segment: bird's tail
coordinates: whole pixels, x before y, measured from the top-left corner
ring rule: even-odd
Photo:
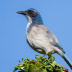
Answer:
[[[64,59],[71,69],[72,69],[72,63],[68,57],[67,58],[66,54],[63,53],[63,59]]]

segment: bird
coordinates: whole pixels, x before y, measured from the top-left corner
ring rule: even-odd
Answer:
[[[39,12],[35,9],[34,8],[30,8],[27,10],[23,11],[19,11],[16,13],[24,15],[27,19],[28,21],[26,29],[26,40],[30,47],[34,50],[39,53],[44,54],[44,57],[49,54],[49,52],[53,53],[51,54],[56,53],[62,57],[72,70],[72,63],[68,57],[67,56],[65,52],[60,44],[59,40],[57,38],[50,30],[45,27],[41,16]]]

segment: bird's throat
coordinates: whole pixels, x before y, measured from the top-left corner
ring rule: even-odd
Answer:
[[[41,18],[42,17],[32,18],[30,16],[26,16],[28,21],[28,23],[26,29],[26,33],[28,33],[30,29],[33,25],[43,25],[43,22]]]

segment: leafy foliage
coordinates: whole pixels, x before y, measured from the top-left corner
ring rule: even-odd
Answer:
[[[31,60],[27,58],[26,58],[24,61],[22,57],[22,64],[20,60],[19,61],[20,64],[19,64],[13,68],[16,68],[12,71],[14,72],[18,70],[21,70],[17,72],[68,72],[68,69],[64,69],[66,68],[62,66],[58,64],[57,65],[54,57],[55,56],[50,55],[52,54],[50,52],[49,55],[47,56],[49,56],[47,60],[46,58],[41,56],[38,58],[39,55],[37,54],[35,55],[36,57],[35,56],[36,60],[33,59]]]

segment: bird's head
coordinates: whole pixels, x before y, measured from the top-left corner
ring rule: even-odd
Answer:
[[[25,11],[19,11],[16,13],[22,14],[26,16],[35,17],[38,15],[38,12],[34,9],[31,8]]]
[[[16,13],[20,14],[25,15],[29,23],[31,21],[35,23],[36,21],[36,23],[39,22],[37,23],[41,22],[39,23],[43,24],[42,18],[41,17],[37,10],[36,10],[32,8],[29,9],[25,11],[19,11]]]

